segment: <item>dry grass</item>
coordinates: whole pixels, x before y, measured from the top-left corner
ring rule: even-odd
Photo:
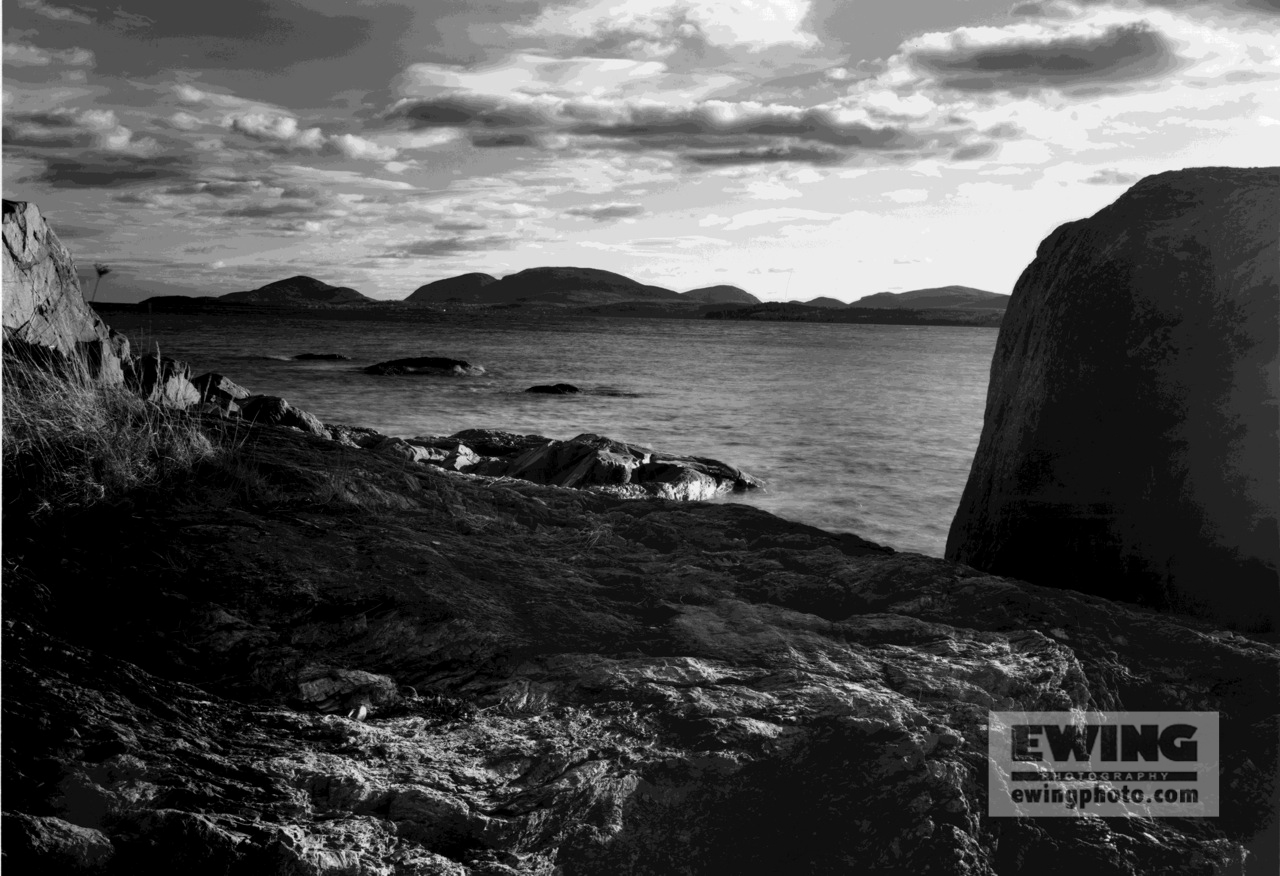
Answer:
[[[39,364],[6,349],[3,364],[3,472],[7,506],[19,500],[27,513],[38,516],[52,511],[86,506],[121,495],[142,486],[154,485],[173,473],[183,472],[220,452],[218,444],[207,435],[198,418],[145,401],[121,387],[102,386],[93,379],[84,365],[76,360]]]

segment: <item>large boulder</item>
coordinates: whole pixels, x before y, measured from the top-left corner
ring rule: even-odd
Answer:
[[[64,361],[75,358],[84,362],[95,379],[116,386],[124,381],[122,362],[129,354],[127,339],[109,329],[84,301],[71,253],[59,240],[34,204],[3,200],[3,324],[6,349],[21,355]]]
[[[1253,629],[1273,629],[1278,617],[1280,482],[1277,343],[1280,308],[1280,169],[1203,168],[1149,176],[1090,219],[1065,224],[1046,239],[1016,285],[994,353],[984,426],[974,464],[948,539],[946,556],[986,571],[1225,620]]]
[[[293,406],[286,400],[280,397],[264,395],[252,395],[239,400],[242,416],[249,421],[294,428],[321,437],[331,437],[331,434],[320,420],[311,413]]]

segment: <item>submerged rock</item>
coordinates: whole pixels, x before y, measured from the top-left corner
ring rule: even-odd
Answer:
[[[1214,617],[1257,630],[1280,623],[1280,434],[1276,410],[1280,308],[1280,169],[1203,168],[1149,176],[1090,219],[1064,224],[1045,240],[1017,283],[996,346],[982,438],[947,544],[947,557],[999,574]]]
[[[299,361],[348,361],[352,358],[346,355],[333,353],[302,353],[294,356],[293,359]]]
[[[553,385],[536,385],[525,390],[526,393],[545,394],[563,395],[572,394],[578,394],[583,391],[573,385],[564,383],[558,383]]]
[[[382,362],[363,368],[364,373],[375,375],[406,375],[410,374],[431,375],[479,375],[484,373],[483,367],[460,360],[443,357],[411,357]]]

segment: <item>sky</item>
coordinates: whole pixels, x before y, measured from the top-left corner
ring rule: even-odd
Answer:
[[[97,294],[102,301],[136,301],[154,294],[223,295],[301,273],[381,299],[401,299],[425,283],[474,270],[501,276],[538,265],[600,268],[677,290],[731,283],[767,300],[839,298],[954,284],[1007,293],[1050,230],[1094,213],[1145,175],[1196,165],[1272,165],[1280,151],[1280,0],[431,0],[225,0],[221,2],[4,0],[3,197],[36,203],[72,251],[91,288],[95,261],[111,266]]]

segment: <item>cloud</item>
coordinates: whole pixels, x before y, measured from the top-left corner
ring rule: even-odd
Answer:
[[[327,147],[346,157],[355,160],[370,160],[384,162],[395,158],[398,153],[394,148],[380,145],[368,139],[352,134],[343,134],[329,137]]]
[[[3,142],[9,146],[55,148],[90,148],[110,153],[143,157],[157,155],[160,150],[159,144],[150,137],[135,141],[132,130],[120,124],[112,110],[81,110],[60,108],[45,112],[13,114],[7,119],[3,131]]]
[[[698,224],[703,227],[720,227],[725,231],[733,231],[743,228],[769,224],[779,224],[801,222],[830,222],[841,218],[841,214],[794,208],[776,208],[761,210],[747,211],[730,217],[713,214],[703,218]]]
[[[1022,25],[1003,28],[961,28],[946,34],[929,34],[903,44],[904,54],[912,65],[930,75],[936,84],[958,91],[1014,91],[1032,88],[1066,89],[1073,86],[1128,82],[1155,77],[1174,68],[1179,61],[1171,43],[1162,33],[1146,22],[1123,22],[1104,25],[1088,23],[1068,26]]]
[[[1100,170],[1082,181],[1087,184],[1100,185],[1129,185],[1140,179],[1140,175],[1111,170]]]
[[[955,161],[967,161],[984,159],[994,156],[1000,149],[998,144],[991,142],[980,142],[958,148],[951,153],[951,159]]]
[[[537,126],[549,123],[551,119],[549,111],[555,101],[544,102],[544,106],[538,106],[533,98],[516,94],[509,98],[477,93],[457,93],[424,99],[405,99],[398,102],[387,115],[389,119],[406,121],[411,130],[439,127],[472,127],[503,128]]]
[[[228,116],[224,123],[226,127],[257,141],[277,144],[287,149],[296,150],[316,151],[324,146],[326,139],[322,131],[317,127],[302,129],[297,119],[292,116],[256,111]]]
[[[477,148],[513,148],[538,146],[541,142],[540,138],[532,134],[517,132],[499,132],[495,133],[477,132],[470,135],[470,143]]]
[[[741,0],[732,4],[719,0],[604,0],[581,1],[573,4],[558,5],[548,9],[530,24],[516,29],[517,34],[543,38],[558,36],[599,43],[606,41],[657,56],[669,55],[684,41],[699,40],[715,46],[741,46],[758,49],[789,44],[803,46],[813,45],[817,39],[806,27],[811,5],[807,0]]]
[[[83,24],[91,24],[93,19],[78,11],[64,7],[53,6],[40,0],[19,0],[18,5],[22,8],[26,9],[51,20]]]
[[[46,160],[44,169],[35,177],[38,181],[54,188],[94,187],[110,188],[187,178],[193,169],[185,159],[175,156],[139,157],[99,155],[86,155],[81,157],[63,157]]]
[[[902,189],[886,192],[881,196],[887,199],[899,203],[918,203],[928,200],[930,192],[926,189]]]
[[[609,203],[609,204],[572,207],[563,211],[567,215],[590,219],[599,222],[636,217],[646,212],[642,205],[634,203]]]
[[[472,252],[481,252],[508,246],[521,240],[519,236],[494,234],[479,236],[469,236],[453,234],[419,240],[399,245],[381,255],[385,259],[406,259],[433,258]]]
[[[55,64],[76,67],[92,67],[95,60],[93,52],[78,47],[64,50],[48,50],[27,44],[5,42],[3,50],[3,62],[15,66],[49,66]]]

